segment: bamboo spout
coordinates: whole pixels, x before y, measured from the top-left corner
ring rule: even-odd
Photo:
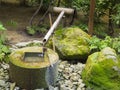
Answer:
[[[43,39],[42,43],[43,41],[43,46],[46,44],[50,37],[54,32],[54,31],[58,25],[63,16],[65,12],[63,10],[59,15],[58,17],[52,26],[47,33]]]

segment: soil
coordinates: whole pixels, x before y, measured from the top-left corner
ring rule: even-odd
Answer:
[[[4,26],[7,30],[6,32],[8,41],[10,42],[8,43],[14,44],[20,42],[28,41],[33,40],[41,40],[42,37],[38,34],[33,36],[28,35],[26,32],[26,28],[29,24],[29,21],[31,17],[36,10],[35,6],[34,8],[32,7],[16,6],[3,5],[1,6],[0,7],[0,22],[2,22]],[[33,23],[36,24],[41,17],[41,14],[38,14],[35,18]],[[7,23],[11,21],[15,22],[18,24],[16,25],[10,25]]]

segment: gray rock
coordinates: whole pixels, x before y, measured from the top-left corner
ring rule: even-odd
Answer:
[[[82,77],[77,73],[72,73],[70,79],[72,81],[77,81]]]
[[[80,86],[82,88],[86,85],[83,83],[81,83]]]
[[[78,90],[82,90],[80,86],[76,89]]]
[[[15,44],[14,48],[15,46],[15,48],[18,47],[19,48],[27,46],[31,44],[41,44],[42,46],[42,41],[34,40],[33,41],[23,42],[22,42]]]
[[[1,87],[5,87],[6,85],[5,81],[4,80],[0,80],[0,85]]]
[[[80,89],[83,90],[87,90],[84,88]]]
[[[8,69],[9,67],[9,65],[5,63],[1,64],[1,67],[4,69]]]
[[[33,42],[30,41],[28,42],[21,42],[14,45],[17,47],[24,47]]]

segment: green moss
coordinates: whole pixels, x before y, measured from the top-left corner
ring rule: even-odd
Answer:
[[[71,60],[72,58],[72,60],[75,59],[83,59],[87,58],[88,54],[89,56],[90,50],[88,44],[89,43],[85,40],[90,38],[90,36],[79,28],[77,27],[68,27],[70,28],[65,28],[57,30],[55,33],[55,42],[56,50],[58,53],[60,57],[60,58],[65,59]],[[52,43],[49,43],[48,47],[49,46],[51,47],[53,45],[50,45]]]
[[[35,62],[29,63],[31,62],[25,62],[23,59],[25,52],[42,52],[42,47],[39,47],[35,46],[33,47],[27,47],[20,49],[17,50],[11,53],[10,57],[9,55],[10,59],[10,63],[11,63],[17,66],[27,68],[43,68],[49,66],[50,66],[50,61],[48,60],[52,60],[52,63],[56,63],[58,59],[59,59],[57,54],[53,51],[52,50],[47,48],[47,52],[45,53],[44,60],[43,62]]]
[[[89,58],[88,58],[86,66],[83,72],[82,73],[82,77],[87,86],[89,86],[93,89],[91,90],[120,90],[120,65],[117,59],[115,62],[114,60],[106,57],[103,53],[99,52],[98,52],[96,53],[95,53],[89,56]]]

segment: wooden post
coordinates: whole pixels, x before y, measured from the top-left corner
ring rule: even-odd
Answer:
[[[54,52],[55,50],[55,46],[54,37],[54,33],[53,33],[52,37],[53,47]],[[49,13],[50,25],[52,28],[52,18],[50,13]]]
[[[90,0],[90,9],[89,18],[88,29],[88,33],[92,36],[93,35],[93,31],[94,21],[94,17],[95,5],[95,0]]]

